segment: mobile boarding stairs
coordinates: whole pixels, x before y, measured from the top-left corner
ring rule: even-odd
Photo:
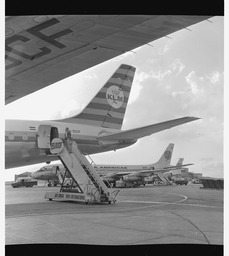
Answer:
[[[38,136],[37,140],[39,149],[44,149],[47,155],[51,155],[58,156],[65,168],[69,173],[71,178],[67,180],[71,180],[71,184],[66,184],[65,180],[66,176],[66,171],[64,177],[59,176],[62,184],[61,187],[60,192],[46,192],[45,198],[50,200],[55,199],[66,201],[73,201],[89,203],[106,203],[116,202],[116,197],[119,191],[119,190],[112,191],[108,188],[84,155],[79,149],[76,142],[72,138],[67,138],[63,140],[59,138],[58,129],[49,125],[41,125],[38,129]]]

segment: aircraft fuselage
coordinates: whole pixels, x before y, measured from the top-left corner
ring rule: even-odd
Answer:
[[[58,128],[59,136],[63,140],[65,136],[65,130],[67,127],[70,129],[73,140],[75,140],[81,152],[85,154],[92,154],[115,150],[125,147],[130,146],[136,142],[119,142],[103,145],[98,139],[98,137],[101,133],[106,134],[106,133],[110,134],[119,131],[113,129],[73,123],[65,123],[53,121],[45,121],[23,120],[6,120],[5,125],[5,169],[29,165],[58,160],[58,156],[53,156],[47,155],[44,149],[38,148],[37,140],[38,130],[39,125],[50,125]]]

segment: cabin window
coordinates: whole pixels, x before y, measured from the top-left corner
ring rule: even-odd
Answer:
[[[22,138],[25,142],[26,141],[28,140],[28,135],[25,133],[26,134],[23,134]]]
[[[10,133],[8,138],[10,139],[8,140],[14,140],[14,133]]]

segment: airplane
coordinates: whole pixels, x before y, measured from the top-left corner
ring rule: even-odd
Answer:
[[[175,165],[176,167],[175,169],[169,170],[170,171],[164,173],[163,175],[167,178],[171,178],[174,175],[179,174],[183,171],[181,170],[188,169],[184,167],[192,165],[194,164],[183,164],[184,158],[179,158],[177,164]]]
[[[166,159],[163,154],[159,161],[153,165],[124,165],[126,166],[120,165],[99,165],[93,164],[93,166],[102,178],[111,182],[114,182],[114,179],[111,180],[111,179],[107,173],[112,172],[111,176],[115,171],[126,171],[128,170],[132,172],[133,171],[139,170],[150,169],[154,168],[154,166],[168,165],[170,162],[174,145],[175,144],[169,144],[169,145],[166,150],[166,154],[171,157]],[[48,186],[52,186],[52,183],[55,187],[59,182],[59,178],[57,174],[59,172],[64,173],[65,169],[63,165],[61,164],[50,164],[52,165],[47,165],[40,168],[39,170],[32,173],[29,175],[34,179],[40,180],[44,180],[48,181]],[[118,179],[120,178],[119,176]]]
[[[130,165],[120,166],[116,165],[110,166],[102,166],[96,165],[98,166],[94,167],[99,173],[100,171],[98,170],[107,170],[107,172],[112,172],[109,174],[103,175],[102,178],[110,183],[114,183],[113,184],[114,187],[116,182],[117,181],[121,179],[125,182],[133,183],[133,182],[138,184],[139,185],[145,185],[145,178],[150,176],[154,176],[155,175],[160,176],[164,173],[172,172],[172,170],[176,170],[182,168],[180,167],[192,165],[194,164],[185,164],[183,165],[179,160],[177,164],[178,165],[170,165],[171,160],[174,146],[174,144],[170,143],[160,158],[156,163],[147,165]]]
[[[174,147],[174,143],[170,143],[160,158],[156,163],[147,165],[101,165],[93,164],[94,169],[95,169],[103,180],[109,183],[111,183],[115,186],[116,181],[124,177],[125,180],[128,180],[129,176],[131,181],[142,182],[144,178],[159,172],[168,172],[168,170],[175,170],[184,166],[193,165],[191,164],[187,164],[183,165],[179,160],[176,166],[170,165],[171,160]],[[55,179],[58,180],[57,173],[57,166],[62,173],[65,170],[62,164],[55,164],[53,165],[48,165],[43,167],[39,170],[31,174],[31,177],[35,179],[41,179],[46,177],[50,177],[50,181],[55,173]],[[46,176],[42,176],[45,171]]]
[[[178,173],[182,173],[181,172],[184,168],[186,165],[183,165],[184,158],[179,158],[179,159],[176,165],[176,166],[180,167],[178,169],[170,171],[172,174]]]
[[[26,172],[19,174],[15,174],[14,180],[15,182],[18,178],[23,177],[30,177],[30,176],[32,172]]]
[[[145,165],[99,165],[94,165],[94,169],[102,176],[102,178],[110,182],[111,183],[113,183],[118,180],[124,176],[133,175],[131,174],[136,175],[136,173],[144,173],[144,171],[151,171],[157,169],[168,168],[170,165],[171,160],[174,147],[174,143],[170,143],[160,158],[156,163]]]
[[[62,175],[64,174],[65,170],[65,169],[62,164],[54,164],[47,167],[48,166],[45,166],[41,168],[37,171],[34,172],[30,174],[30,177],[34,179],[39,180],[47,181],[49,187],[52,186],[56,186],[59,184],[60,184],[59,178],[57,174],[58,171],[62,173]]]
[[[212,17],[213,16],[162,16],[134,15],[106,16],[95,15],[91,16],[72,15],[68,16],[64,15],[47,16],[6,16],[6,58],[5,75],[6,79],[5,94],[5,103],[9,103],[58,81],[131,50],[174,32]],[[196,117],[184,117],[123,131],[121,129],[136,68],[130,65],[122,64],[83,110],[80,114],[61,120],[40,121],[20,120],[5,120],[5,169],[58,160],[58,156],[51,156],[44,145],[48,137],[51,142],[54,137],[65,138],[65,130],[69,129],[81,152],[86,155],[120,149],[134,144],[141,138],[189,122],[200,119]]]
[[[5,157],[6,169],[20,166],[54,161],[58,160],[58,156],[51,156],[47,150],[47,146],[43,146],[43,141],[47,142],[47,138],[51,142],[53,138],[58,137],[64,140],[65,136],[66,130],[70,130],[72,135],[72,139],[75,140],[81,152],[86,155],[120,149],[135,144],[138,139],[172,127],[199,119],[195,117],[185,117],[133,129],[122,131],[121,128],[129,97],[130,91],[134,76],[135,68],[129,65],[122,64],[115,72],[95,96],[83,110],[80,114],[66,119],[51,121],[6,120],[5,127],[6,131],[5,138]]]

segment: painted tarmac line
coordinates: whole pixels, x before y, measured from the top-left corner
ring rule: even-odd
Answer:
[[[159,206],[170,205],[175,204],[173,205],[187,206],[191,206],[207,208],[223,209],[223,207],[213,206],[204,205],[196,204],[190,204],[178,202],[161,202],[145,201],[139,201],[129,200],[127,201],[118,201],[121,203],[138,203],[151,204],[155,204]]]
[[[223,209],[223,207],[207,205],[198,204],[194,204],[182,203],[188,199],[188,197],[183,195],[177,194],[173,194],[176,195],[183,197],[184,198],[178,201],[172,202],[166,202],[150,201],[144,201],[130,200],[120,201],[118,202],[135,203],[140,203],[153,204],[157,204],[161,206],[165,205],[169,205],[173,204],[178,205],[193,206],[207,208]]]
[[[177,205],[178,205],[193,206],[207,208],[213,208],[218,209],[216,208],[221,209],[223,209],[223,207],[206,205],[196,204],[191,204],[181,203],[183,204],[177,203]]]
[[[176,195],[183,197],[184,198],[178,201],[172,202],[166,202],[150,201],[145,201],[129,200],[120,201],[118,202],[138,203],[143,203],[156,204],[165,205],[169,204],[173,204],[180,203],[188,199],[188,197],[183,195],[177,194],[173,194]]]
[[[122,201],[116,201],[119,203],[139,203],[154,204],[166,204],[169,202],[159,202],[147,201],[143,201],[129,200],[124,200]]]

